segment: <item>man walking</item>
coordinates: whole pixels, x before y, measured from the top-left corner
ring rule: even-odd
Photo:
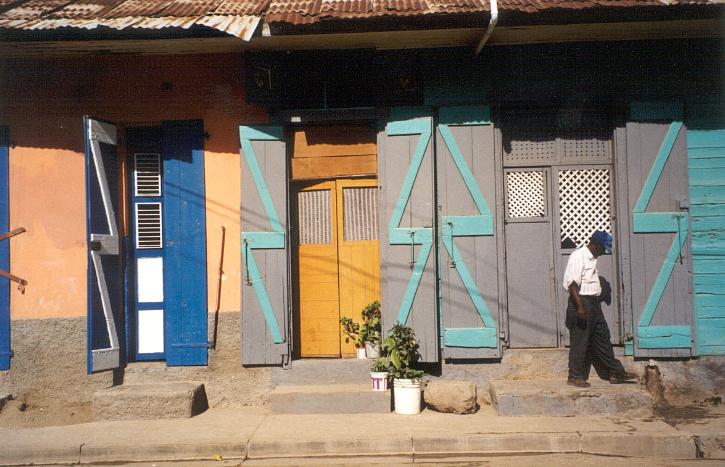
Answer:
[[[564,275],[563,287],[569,292],[568,305],[566,315],[566,325],[570,333],[569,374],[567,384],[578,387],[589,387],[588,379],[591,365],[593,364],[599,376],[613,384],[621,384],[633,376],[626,372],[620,361],[615,358],[610,339],[610,333],[600,305],[600,296],[602,289],[596,266],[598,257],[605,253],[611,253],[612,237],[608,232],[596,231],[592,235],[588,244],[577,249],[570,255]]]

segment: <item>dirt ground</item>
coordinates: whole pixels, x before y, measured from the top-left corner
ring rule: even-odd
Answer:
[[[15,428],[30,428],[46,426],[54,426],[67,425],[90,422],[93,418],[91,402],[55,404],[47,401],[35,401],[9,400],[0,412],[0,427]]]

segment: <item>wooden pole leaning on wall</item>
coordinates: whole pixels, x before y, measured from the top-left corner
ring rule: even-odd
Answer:
[[[225,239],[226,229],[224,225],[222,225],[221,245],[219,267],[218,271],[217,292],[214,319],[213,339],[212,340],[211,349],[216,349],[217,340],[218,322],[220,309],[221,297],[222,281],[224,273],[223,269],[225,246]]]
[[[21,293],[25,293],[25,287],[28,283],[26,280],[14,275],[7,271],[0,269],[0,276],[8,279],[18,284],[18,289]],[[26,229],[22,227],[13,230],[0,235],[0,241],[4,240],[9,239],[19,234],[26,232]]]

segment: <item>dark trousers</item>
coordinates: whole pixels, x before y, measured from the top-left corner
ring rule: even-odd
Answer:
[[[581,296],[585,311],[585,327],[577,323],[576,304],[570,295],[566,315],[566,325],[570,333],[569,372],[569,378],[575,378],[588,379],[591,366],[593,365],[599,377],[606,380],[612,377],[620,377],[625,375],[625,371],[620,361],[615,358],[610,339],[610,333],[599,303],[597,297]]]

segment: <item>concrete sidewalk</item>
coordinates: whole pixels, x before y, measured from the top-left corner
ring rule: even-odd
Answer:
[[[355,459],[384,460],[388,463],[443,459],[454,460],[474,459],[484,456],[559,453],[573,453],[657,459],[725,458],[725,451],[717,443],[725,438],[725,418],[722,413],[674,427],[659,419],[631,419],[604,417],[502,417],[487,414],[455,415],[427,411],[415,416],[388,414],[324,415],[274,415],[258,409],[213,409],[190,419],[98,422],[75,425],[26,429],[0,429],[0,464],[54,464],[237,459],[252,463],[283,462],[306,459],[351,461]]]

